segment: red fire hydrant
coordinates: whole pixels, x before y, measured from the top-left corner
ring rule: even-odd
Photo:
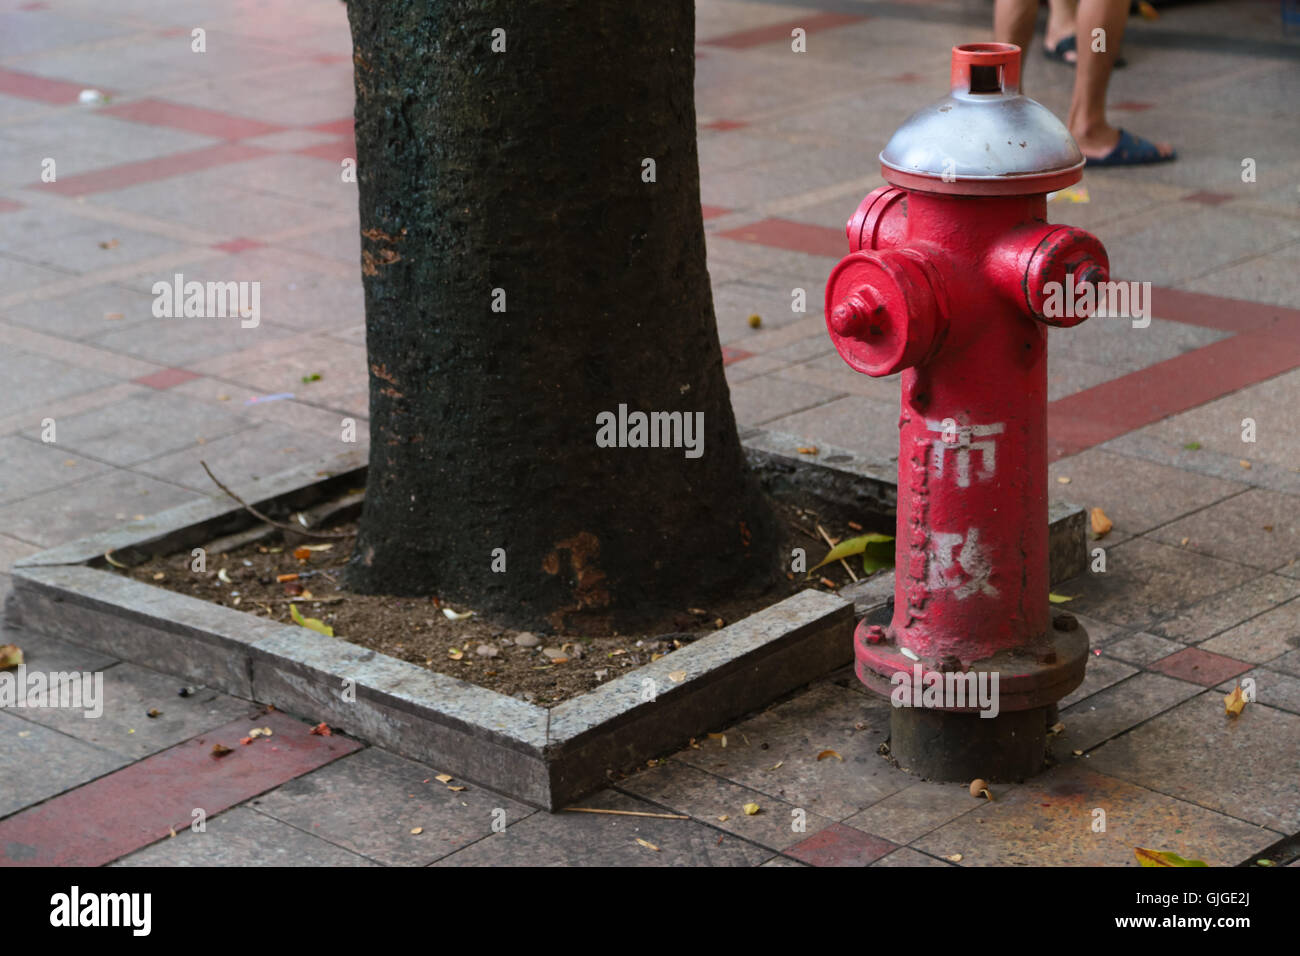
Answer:
[[[1108,258],[1099,241],[1087,232],[1046,222],[1046,194],[1079,181],[1084,160],[1071,135],[1046,108],[1019,94],[1020,50],[1015,45],[984,43],[953,48],[950,95],[907,120],[880,154],[882,175],[890,184],[867,195],[848,224],[849,254],[831,271],[824,305],[830,335],[846,363],[873,377],[902,372],[895,587],[892,621],[862,620],[855,633],[856,674],[870,688],[893,698],[890,751],[901,765],[933,779],[1018,779],[1041,769],[1055,704],[1082,681],[1089,638],[1071,615],[1052,620],[1049,601],[1046,418],[1047,325],[1070,326],[1083,320],[1077,309],[1058,310],[1062,291],[1108,280]]]

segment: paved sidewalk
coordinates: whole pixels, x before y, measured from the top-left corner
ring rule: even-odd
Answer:
[[[208,690],[179,699],[180,680],[30,633],[5,632],[40,670],[104,670],[107,710],[99,721],[25,710],[0,711],[0,862],[461,865],[512,863],[939,866],[1029,863],[1134,865],[1134,844],[1231,866],[1300,831],[1300,183],[1300,41],[1282,38],[1275,3],[1177,5],[1152,24],[1134,20],[1111,102],[1125,127],[1179,147],[1178,162],[1144,169],[1095,171],[1049,206],[1053,219],[1091,229],[1106,243],[1116,275],[1156,287],[1150,327],[1099,318],[1049,337],[1052,496],[1107,512],[1106,570],[1060,586],[1095,642],[1087,682],[1063,704],[1058,766],[1027,784],[998,788],[993,804],[892,769],[876,750],[888,732],[888,707],[841,674],[672,756],[584,801],[584,806],[690,814],[690,820],[538,812],[405,759]],[[197,461],[216,460],[232,486],[366,445],[367,388],[355,186],[339,174],[352,151],[351,47],[342,4],[265,0],[254,15],[229,0],[0,0],[0,458],[0,600],[17,558],[214,492]],[[987,3],[827,1],[811,5],[699,0],[697,67],[702,193],[718,322],[738,420],[888,461],[896,456],[898,383],[855,374],[833,353],[820,312],[825,278],[845,249],[843,222],[879,179],[875,154],[903,118],[944,93],[952,44],[991,39]],[[260,324],[153,318],[152,284],[175,275],[262,283]],[[275,758],[193,790],[195,755],[273,722]],[[1073,71],[1029,54],[1026,91],[1064,116]],[[1222,695],[1244,676],[1256,680],[1259,699],[1230,722]],[[193,805],[210,815],[205,835],[188,831]],[[340,443],[342,420],[357,421],[358,445]],[[807,30],[807,53],[790,51],[793,28]],[[93,87],[108,101],[79,107],[78,94]],[[206,29],[206,53],[191,52],[193,27]],[[157,801],[127,800],[148,779]],[[1099,806],[1110,821],[1104,834],[1090,829]],[[41,440],[52,418],[58,441]]]

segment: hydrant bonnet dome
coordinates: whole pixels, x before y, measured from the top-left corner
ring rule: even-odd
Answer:
[[[893,184],[904,187],[959,194],[1014,194],[1062,188],[1079,180],[1085,159],[1068,130],[1047,108],[1019,93],[1019,48],[1010,44],[980,43],[953,47],[951,92],[941,100],[913,114],[893,135],[879,156],[884,177]]]

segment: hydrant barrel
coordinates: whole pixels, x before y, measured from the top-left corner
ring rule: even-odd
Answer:
[[[1046,223],[1046,193],[1078,181],[1084,160],[1070,134],[1048,110],[1019,94],[1020,49],[1001,43],[954,47],[948,96],[904,122],[880,154],[881,172],[889,184],[866,197],[847,224],[849,252],[828,278],[825,307],[828,332],[841,356],[855,370],[878,377],[902,372],[894,605],[889,619],[863,620],[855,633],[856,673],[869,687],[894,699],[892,754],[904,765],[935,778],[1023,777],[1042,766],[1045,719],[1053,705],[1082,681],[1088,643],[1083,628],[1053,627],[1048,596],[1046,373],[1048,325],[1069,326],[1087,317],[1055,314],[1052,284],[1094,284],[1108,280],[1109,263],[1099,240],[1082,230]],[[900,706],[898,688],[931,674],[961,676],[967,687],[991,683],[996,701],[924,698],[925,715]]]

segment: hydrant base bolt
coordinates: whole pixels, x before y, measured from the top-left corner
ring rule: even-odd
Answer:
[[[866,638],[869,643],[874,644],[882,643],[886,637],[886,632],[884,627],[877,625],[871,625],[866,632]]]

